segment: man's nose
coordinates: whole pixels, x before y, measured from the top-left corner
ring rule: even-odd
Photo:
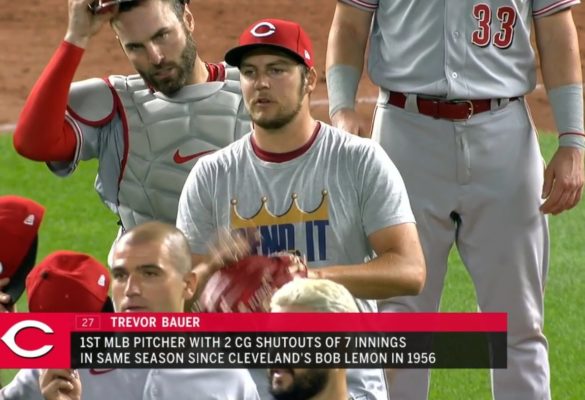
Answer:
[[[254,83],[254,88],[257,89],[262,89],[270,87],[268,75],[264,73],[258,73],[257,77]]]
[[[151,43],[146,46],[147,55],[150,63],[154,65],[158,65],[161,64],[164,59],[164,56],[162,51],[158,45],[154,44]]]
[[[127,281],[126,280],[126,285],[124,293],[126,297],[134,296],[138,294],[140,294],[141,290],[140,289],[140,279],[134,275],[129,275]]]

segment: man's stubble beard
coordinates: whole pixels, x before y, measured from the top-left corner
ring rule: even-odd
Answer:
[[[290,110],[292,111],[282,113],[273,118],[269,119],[255,118],[251,115],[252,122],[256,125],[268,131],[280,129],[290,123],[299,113],[302,107],[303,99],[305,92],[305,85],[301,84],[299,91],[299,99],[294,109]]]
[[[185,28],[186,38],[186,43],[181,55],[179,65],[173,61],[169,62],[164,62],[159,65],[151,67],[148,72],[142,70],[138,70],[139,74],[148,85],[167,96],[170,96],[185,86],[188,80],[192,75],[197,54],[197,50],[196,45],[190,33]],[[172,67],[178,72],[176,78],[158,80],[154,75],[161,69]]]
[[[326,386],[330,378],[328,370],[318,369],[310,370],[302,375],[293,375],[293,381],[290,386],[282,390],[274,391],[271,384],[269,391],[275,400],[307,400],[322,392]]]

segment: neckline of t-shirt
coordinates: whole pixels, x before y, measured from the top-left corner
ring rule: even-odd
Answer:
[[[252,133],[250,137],[249,143],[252,151],[258,159],[265,162],[275,164],[280,164],[297,159],[309,151],[320,135],[318,134],[321,130],[321,125],[320,121],[317,121],[314,131],[310,139],[303,145],[299,148],[289,152],[283,153],[275,153],[266,151],[259,148],[255,141]]]

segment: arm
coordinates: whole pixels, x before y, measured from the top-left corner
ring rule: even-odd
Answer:
[[[0,399],[5,400],[19,400],[23,399],[32,400],[42,400],[43,398],[40,391],[39,380],[40,370],[36,369],[20,369],[11,381],[4,386],[0,391]]]
[[[333,266],[310,271],[316,271],[317,277],[329,279],[343,285],[357,298],[382,299],[400,295],[415,295],[420,293],[424,284],[426,273],[424,258],[415,224],[410,222],[381,229],[368,236],[368,240],[378,257],[366,263],[354,265]]]
[[[70,124],[65,121],[65,115],[70,86],[86,46],[91,36],[97,32],[110,15],[95,16],[90,13],[87,6],[90,0],[69,0],[69,25],[65,40],[57,50],[38,80],[33,87],[20,116],[13,138],[14,147],[18,153],[27,158],[37,161],[68,161],[73,159],[77,144],[77,138]]]
[[[358,84],[363,70],[366,46],[369,35],[373,12],[365,11],[338,1],[329,34],[326,59],[327,83],[330,105],[330,115],[333,126],[361,136],[366,134],[363,121],[359,121],[359,117],[355,110],[355,100]]]
[[[318,275],[342,284],[357,298],[374,299],[383,299],[400,295],[415,295],[421,291],[425,280],[426,268],[422,250],[405,186],[399,172],[386,153],[377,143],[366,142],[344,164],[358,194],[358,205],[361,215],[361,225],[372,249],[378,257],[361,264],[327,267],[316,270]]]
[[[581,197],[584,180],[584,172],[583,167],[584,159],[582,83],[581,66],[577,34],[571,11],[567,9],[543,18],[535,19],[535,29],[544,83],[547,89],[555,117],[555,121],[560,135],[560,145],[545,171],[542,197],[546,200],[541,207],[541,212],[556,214],[572,208],[577,205]],[[577,91],[576,95],[567,94],[569,88]],[[563,112],[568,113],[569,119],[563,116]]]

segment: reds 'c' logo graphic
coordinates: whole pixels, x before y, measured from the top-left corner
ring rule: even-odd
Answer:
[[[276,28],[272,23],[265,21],[257,24],[250,30],[251,34],[256,37],[266,37],[272,35],[276,30]]]
[[[22,330],[32,328],[40,330],[45,333],[52,334],[55,332],[49,326],[42,322],[34,320],[25,320],[17,323],[7,330],[5,334],[0,338],[7,346],[13,352],[17,355],[24,358],[37,358],[46,355],[53,347],[53,345],[46,345],[34,350],[25,350],[16,343],[16,337]]]

